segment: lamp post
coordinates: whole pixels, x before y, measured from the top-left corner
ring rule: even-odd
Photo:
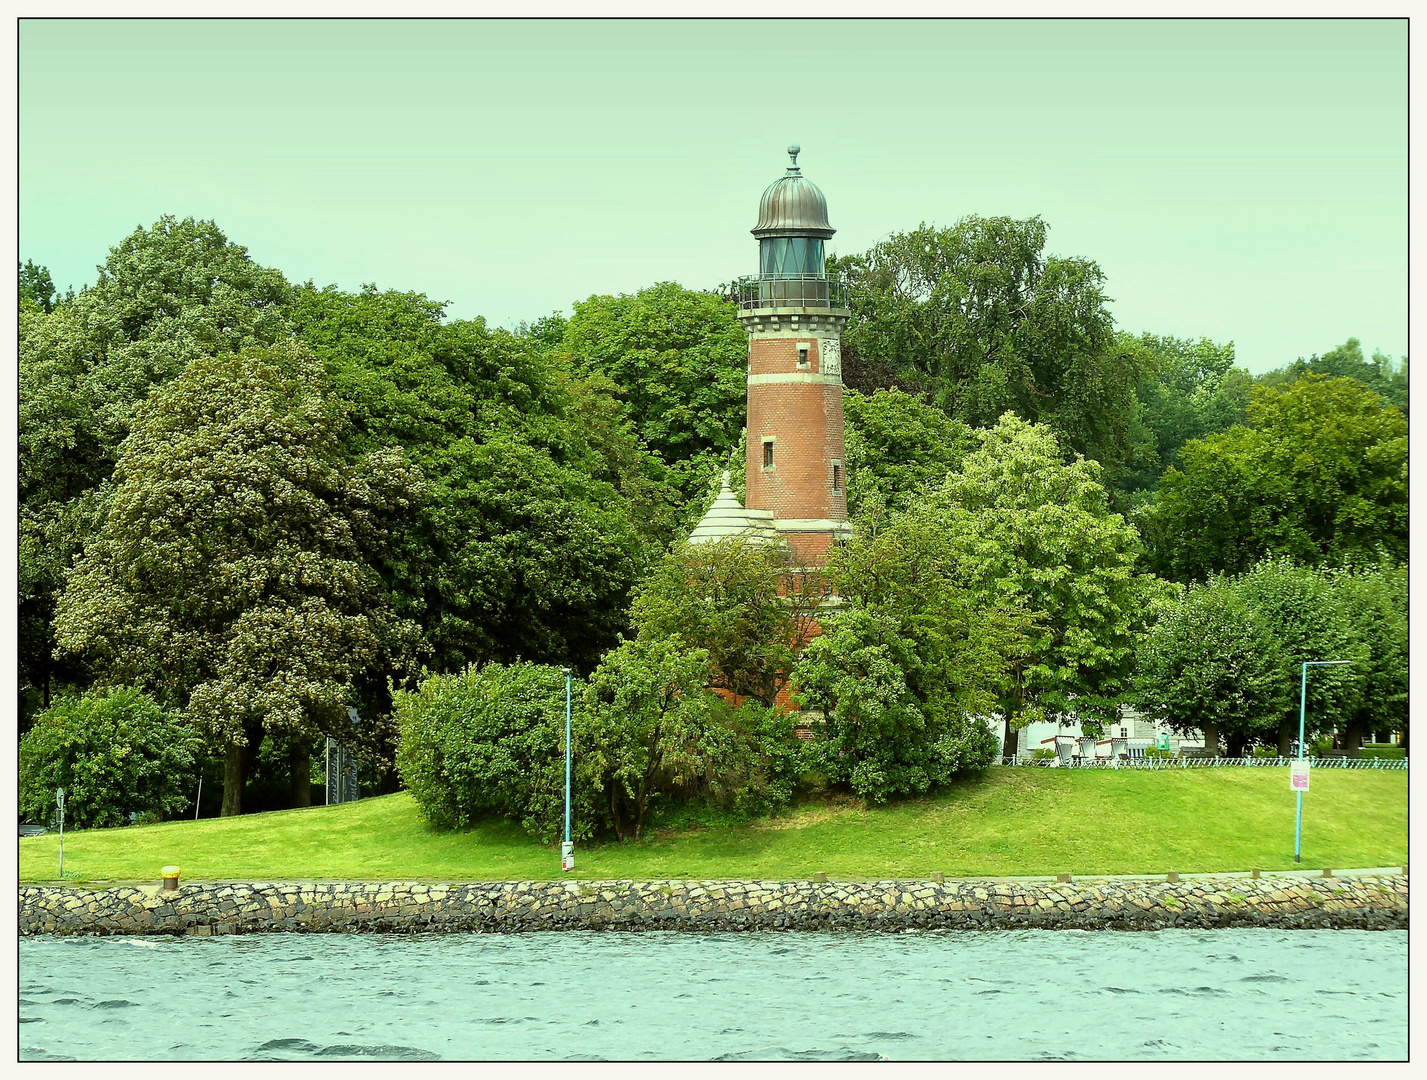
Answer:
[[[572,871],[574,865],[573,848],[571,837],[571,694],[572,673],[569,667],[563,669],[566,680],[565,768],[565,817],[564,838],[561,851],[562,861],[562,872]]]
[[[58,788],[56,792],[56,800],[58,819],[59,841],[59,854],[58,859],[60,880],[63,880],[63,837],[65,806],[65,793],[63,788]]]
[[[1306,760],[1305,745],[1306,699],[1306,683],[1307,669],[1311,666],[1330,666],[1350,664],[1351,661],[1340,660],[1334,661],[1303,662],[1301,669],[1300,706],[1300,726],[1298,746],[1300,760]],[[1301,862],[1301,834],[1303,795],[1303,788],[1297,788],[1296,793],[1295,851],[1294,858],[1296,863]]]

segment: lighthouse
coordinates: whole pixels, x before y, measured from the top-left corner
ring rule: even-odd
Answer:
[[[840,335],[849,318],[844,281],[826,275],[825,244],[833,235],[824,194],[802,174],[797,162],[800,147],[792,145],[785,174],[764,190],[753,232],[759,243],[759,272],[736,282],[740,319],[748,334],[746,504],[751,519],[771,520],[778,537],[786,543],[794,564],[808,568],[823,565],[832,547],[851,535],[847,512]]]

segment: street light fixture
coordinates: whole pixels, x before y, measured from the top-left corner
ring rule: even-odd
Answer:
[[[1300,709],[1300,728],[1298,744],[1299,760],[1306,760],[1305,747],[1306,695],[1306,683],[1307,669],[1311,666],[1330,666],[1350,664],[1347,660],[1330,661],[1303,662],[1301,672]],[[1296,791],[1297,802],[1295,832],[1295,851],[1294,858],[1296,863],[1301,862],[1301,837],[1303,789],[1299,787]]]

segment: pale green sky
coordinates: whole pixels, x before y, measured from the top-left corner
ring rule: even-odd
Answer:
[[[104,22],[23,20],[19,32],[19,256],[48,265],[59,287],[90,283],[109,246],[164,213],[213,219],[257,260],[299,281],[412,289],[449,302],[448,314],[510,325],[598,293],[628,291],[665,279],[701,288],[757,269],[752,227],[761,190],[783,171],[787,143],[801,143],[803,172],[827,193],[837,252],[855,252],[924,220],[947,226],[965,214],[1042,216],[1050,226],[1049,251],[1098,260],[1122,328],[1236,341],[1239,360],[1257,372],[1356,338],[1397,357],[1407,351],[1407,21],[1078,21]]]

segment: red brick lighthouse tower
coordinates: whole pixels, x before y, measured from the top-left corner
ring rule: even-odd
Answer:
[[[763,192],[757,225],[751,230],[760,245],[760,273],[739,281],[740,318],[750,337],[748,377],[746,505],[749,510],[771,512],[777,534],[787,542],[794,564],[809,567],[823,564],[832,546],[850,535],[846,498],[840,332],[849,320],[844,282],[826,276],[824,243],[833,236],[823,193],[800,173],[797,145],[788,148],[791,161],[785,174]]]

